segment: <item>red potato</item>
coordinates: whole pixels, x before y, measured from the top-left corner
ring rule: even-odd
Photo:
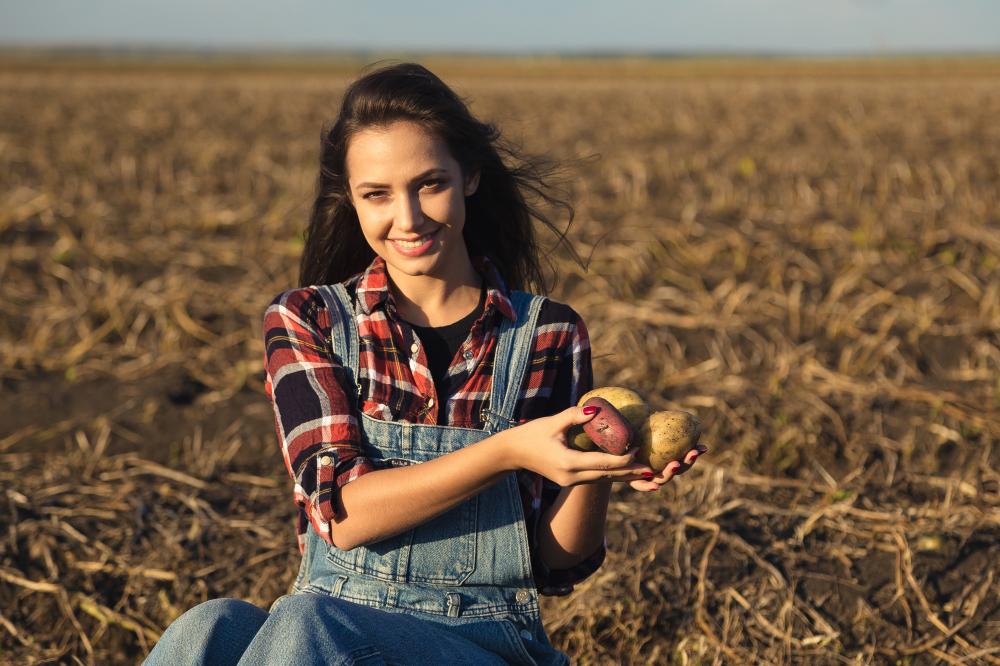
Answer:
[[[599,448],[609,453],[620,455],[626,452],[635,439],[635,432],[632,426],[616,407],[603,398],[594,397],[587,400],[582,406],[593,406],[599,409],[598,413],[588,422],[583,425],[583,430]]]

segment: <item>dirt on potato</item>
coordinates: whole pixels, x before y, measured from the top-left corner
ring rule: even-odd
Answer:
[[[656,495],[616,488],[609,513],[608,560],[571,597],[544,599],[543,618],[555,644],[581,663],[951,664],[1000,663],[1000,215],[1000,62],[986,58],[919,61],[729,61],[427,62],[523,147],[567,160],[564,187],[578,214],[567,233],[588,265],[577,266],[561,245],[551,256],[560,279],[550,295],[580,311],[591,335],[596,385],[634,387],[657,409],[696,412],[709,453]],[[298,564],[292,495],[263,391],[261,318],[271,297],[295,284],[323,122],[332,118],[344,86],[360,68],[151,66],[7,61],[0,63],[0,492],[0,662],[136,664],[176,616],[209,597],[239,597],[265,607],[290,587]]]

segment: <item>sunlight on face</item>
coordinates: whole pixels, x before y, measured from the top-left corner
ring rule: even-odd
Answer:
[[[386,261],[391,274],[430,275],[446,279],[466,269],[469,260],[462,233],[465,220],[465,197],[473,194],[478,184],[478,173],[463,181],[461,168],[439,136],[410,121],[398,121],[386,126],[362,130],[349,141],[346,159],[350,195],[358,216],[362,232],[374,252]]]

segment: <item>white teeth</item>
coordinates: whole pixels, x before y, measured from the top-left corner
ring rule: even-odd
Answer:
[[[418,239],[414,241],[394,240],[394,242],[406,248],[415,248],[420,246],[427,241],[428,236],[423,236]]]

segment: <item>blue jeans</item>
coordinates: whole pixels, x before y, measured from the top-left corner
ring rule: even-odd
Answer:
[[[394,613],[345,601],[328,595],[303,593],[283,596],[276,601],[270,613],[247,602],[235,599],[213,599],[191,608],[170,625],[145,661],[145,666],[182,666],[190,664],[257,666],[283,665],[420,664],[500,664],[532,658],[521,652],[518,645],[533,640],[517,636],[512,623],[508,628],[491,620],[452,622],[448,627],[407,613]],[[479,644],[487,632],[507,634],[495,635],[490,643],[508,646],[510,651],[505,654],[484,650]],[[475,635],[476,642],[465,637]]]

